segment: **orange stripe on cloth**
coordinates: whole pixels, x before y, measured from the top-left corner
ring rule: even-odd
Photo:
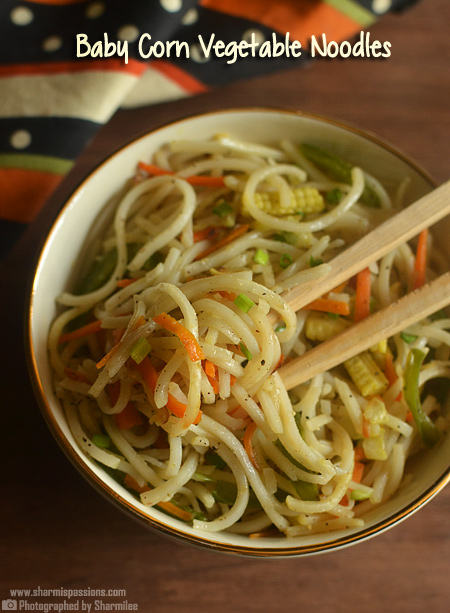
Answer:
[[[150,63],[151,68],[159,72],[178,85],[187,92],[192,94],[201,93],[208,91],[208,87],[193,77],[188,73],[173,64],[172,63],[158,60]]]
[[[127,65],[121,58],[112,58],[110,59],[104,59],[85,61],[78,60],[71,62],[38,63],[24,64],[15,64],[0,66],[0,77],[7,76],[50,74],[97,71],[98,72],[123,72],[140,76],[146,69],[145,63],[130,59]]]
[[[62,179],[61,175],[33,170],[29,170],[18,168],[0,168],[0,191],[1,195],[0,202],[0,218],[12,221],[25,223],[32,221]]]
[[[41,4],[48,5],[68,5],[75,4],[86,3],[90,0],[25,0],[29,3]]]
[[[346,16],[328,4],[314,0],[279,0],[275,2],[271,0],[200,0],[200,5],[209,9],[254,21],[283,34],[289,32],[291,40],[298,39],[304,48],[308,50],[311,36],[321,37],[322,33],[326,35],[328,42],[331,40],[342,41],[360,31],[360,24]]]

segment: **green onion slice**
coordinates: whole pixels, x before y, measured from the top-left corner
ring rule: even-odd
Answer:
[[[92,443],[96,445],[97,447],[102,448],[109,448],[111,441],[108,435],[104,434],[94,434],[92,437]]]
[[[151,349],[151,345],[145,337],[141,337],[133,346],[130,352],[130,357],[137,363],[135,364],[140,364],[146,356],[147,356]]]
[[[286,269],[293,261],[292,256],[289,254],[285,253],[281,256],[279,264],[281,268]]]
[[[245,345],[245,344],[241,342],[240,345],[239,345],[242,352],[246,359],[250,361],[252,359],[252,355]]]
[[[224,201],[219,204],[214,207],[213,206],[212,212],[220,218],[224,218],[228,216],[229,214],[233,213],[233,209],[231,205]]]
[[[255,306],[255,304],[249,297],[242,293],[235,298],[234,302],[242,311],[246,313],[254,306]]]
[[[263,265],[267,265],[269,261],[269,256],[268,252],[262,249],[257,249],[253,258],[255,263]]]

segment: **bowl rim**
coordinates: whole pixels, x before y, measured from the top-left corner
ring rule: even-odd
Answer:
[[[144,130],[119,145],[84,174],[78,183],[64,198],[63,203],[47,229],[35,262],[27,293],[24,327],[26,362],[34,393],[41,412],[48,427],[59,446],[75,468],[94,489],[123,512],[146,526],[186,544],[192,544],[209,550],[260,558],[279,558],[296,557],[323,553],[343,548],[371,538],[383,532],[404,520],[430,501],[450,480],[450,466],[423,492],[403,508],[373,525],[337,538],[312,544],[253,548],[249,546],[239,544],[219,542],[185,532],[180,528],[145,514],[125,499],[95,473],[75,450],[62,431],[54,415],[39,374],[38,362],[32,340],[36,284],[49,244],[67,209],[89,181],[92,175],[96,174],[115,157],[142,139],[171,127],[205,117],[232,114],[272,113],[276,115],[284,114],[317,121],[345,130],[369,141],[400,159],[428,182],[431,188],[436,187],[437,183],[422,167],[397,148],[369,131],[337,119],[304,111],[272,107],[258,106],[256,107],[239,107],[188,114],[174,120],[165,122],[150,130]]]

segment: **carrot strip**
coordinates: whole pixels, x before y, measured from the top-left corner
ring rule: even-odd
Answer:
[[[228,300],[233,301],[237,298],[237,294],[236,294],[233,292],[228,291],[224,290],[220,290],[215,293],[217,293],[223,298]]]
[[[415,261],[414,266],[413,289],[417,289],[422,286],[425,282],[426,271],[427,251],[428,227],[419,234]]]
[[[220,187],[224,187],[224,176],[216,177],[205,175],[193,175],[195,176],[183,177],[179,177],[182,178],[192,185],[201,186]],[[143,162],[139,162],[138,167],[148,173],[156,176],[171,175],[175,175],[174,171],[163,169],[153,164],[148,164]]]
[[[243,224],[236,227],[227,235],[216,243],[199,254],[194,260],[200,260],[225,246],[240,236],[246,233],[249,227],[249,224]]]
[[[357,462],[355,461],[353,473],[352,478],[353,482],[360,483],[362,479],[365,465],[361,462]]]
[[[354,310],[354,321],[357,322],[367,317],[370,313],[371,282],[371,274],[369,268],[366,268],[358,273],[356,283],[356,290]]]
[[[159,375],[148,356],[146,356],[140,364],[133,363],[133,365],[140,373],[144,381],[154,394],[156,387]],[[170,392],[168,395],[168,401],[166,407],[170,411],[176,416],[180,418],[184,417],[187,407],[187,405],[177,400]],[[199,423],[201,416],[201,412],[200,410],[193,424]]]
[[[165,175],[172,175],[175,173],[172,171],[166,170],[156,165],[142,162],[138,162],[138,167],[142,170],[143,170],[149,174],[158,176]]]
[[[393,362],[393,356],[389,351],[386,355],[384,373],[389,384],[389,387],[393,385],[398,379],[398,376],[394,367]],[[395,400],[397,401],[401,401],[403,396],[402,390],[401,389]]]
[[[138,280],[137,278],[132,278],[134,279],[128,278],[123,278],[125,279],[118,280],[117,283],[117,287],[122,288],[124,288],[130,285]]]
[[[249,458],[256,470],[260,471],[261,469],[257,460],[254,449],[252,444],[252,440],[254,433],[257,428],[256,423],[252,421],[245,429],[243,442],[245,450]]]
[[[208,227],[194,232],[193,237],[194,243],[200,242],[200,241],[213,238],[223,229],[219,228],[210,226]]]
[[[130,401],[120,413],[114,414],[114,418],[116,423],[120,430],[127,430],[135,426],[144,424],[142,416],[133,403]]]
[[[207,376],[215,378],[216,374],[216,368],[214,364],[208,360],[205,360],[204,366],[204,370]]]
[[[355,448],[354,453],[354,458],[355,462],[359,462],[362,460],[366,459],[365,453],[363,447],[359,445]]]
[[[370,438],[370,422],[367,420],[363,418],[362,427],[362,433],[364,438]]]
[[[330,293],[341,293],[345,288],[348,282],[348,280],[346,280],[338,286],[333,289]]]
[[[345,316],[350,314],[350,308],[348,302],[339,301],[326,298],[319,298],[314,300],[310,303],[304,307],[305,309],[324,312]]]
[[[163,328],[173,333],[178,337],[185,347],[192,362],[205,359],[204,353],[195,337],[185,326],[166,313],[163,313],[153,318],[154,321]]]
[[[102,328],[101,329],[102,321],[100,320],[96,320],[88,324],[70,332],[60,335],[58,342],[60,343],[64,343],[90,335],[99,332]]]

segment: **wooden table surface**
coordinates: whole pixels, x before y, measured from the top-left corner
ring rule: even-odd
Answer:
[[[40,241],[65,196],[84,174],[111,149],[146,129],[188,114],[217,108],[256,105],[299,109],[336,118],[371,131],[403,150],[441,182],[450,176],[449,45],[450,3],[446,0],[424,0],[402,15],[389,15],[371,29],[373,38],[392,42],[392,57],[387,60],[339,60],[317,61],[311,66],[236,84],[195,98],[131,111],[121,111],[104,127],[25,237],[1,268],[2,339],[0,357],[3,450],[3,502],[1,508],[1,599],[10,598],[10,588],[125,589],[127,597],[103,599],[105,603],[128,601],[137,604],[139,611],[172,612],[284,611],[291,610],[322,612],[437,612],[449,610],[450,588],[450,487],[442,492],[424,508],[397,527],[369,541],[341,551],[305,558],[281,560],[255,560],[195,549],[163,537],[133,522],[94,491],[68,462],[47,429],[28,382],[22,339],[22,326],[26,287]]]

